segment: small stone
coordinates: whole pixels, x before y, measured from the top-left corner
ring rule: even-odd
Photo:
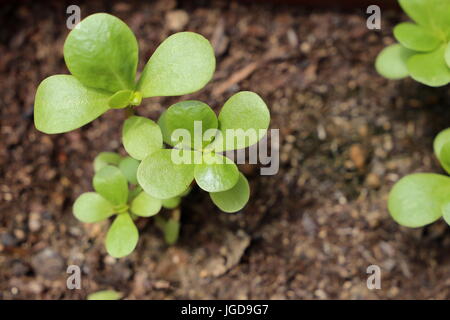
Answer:
[[[358,169],[363,169],[365,165],[366,159],[366,153],[362,146],[359,144],[353,144],[350,148],[349,155],[351,160]]]
[[[30,231],[34,232],[38,231],[41,227],[41,224],[40,219],[41,215],[39,213],[35,212],[31,212],[29,216],[28,222],[28,226],[30,230]]]
[[[186,26],[189,21],[189,17],[186,11],[182,10],[175,10],[167,12],[166,17],[166,21],[168,28],[172,31],[180,31]]]
[[[8,247],[13,247],[17,245],[18,243],[18,242],[15,236],[9,233],[1,233],[0,236],[0,241],[3,246]]]
[[[62,257],[57,252],[50,248],[47,248],[42,250],[35,255],[31,259],[31,264],[34,270],[37,274],[42,276],[48,279],[55,279],[59,277],[62,273],[64,269],[64,262]]]
[[[20,260],[16,260],[12,262],[11,267],[11,271],[13,275],[17,276],[21,276],[27,274],[30,270],[30,268]]]
[[[368,186],[375,189],[380,187],[381,181],[380,183],[380,178],[377,174],[373,173],[369,173],[366,178],[366,182]]]

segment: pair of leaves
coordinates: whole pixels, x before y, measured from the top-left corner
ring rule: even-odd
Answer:
[[[185,101],[177,103],[171,106],[163,113],[158,121],[160,127],[163,135],[164,142],[174,147],[198,150],[213,150],[216,152],[221,152],[231,150],[243,149],[258,142],[265,134],[270,122],[270,113],[265,103],[255,92],[243,91],[235,94],[226,101],[217,118],[213,110],[205,103],[198,101]]]
[[[205,104],[199,101],[187,101],[178,103],[170,107],[163,113],[158,122],[161,129],[164,142],[179,149],[163,149],[150,153],[141,163],[138,170],[138,181],[145,191],[154,197],[164,199],[176,196],[187,188],[194,179],[203,190],[210,192],[213,202],[224,211],[229,212],[239,211],[247,202],[249,197],[249,188],[248,183],[244,176],[240,174],[235,163],[228,158],[216,153],[217,152],[244,148],[257,142],[264,136],[270,121],[270,115],[267,107],[262,99],[256,94],[252,92],[239,92],[231,97],[225,104],[217,119],[213,110]]]
[[[73,210],[75,217],[83,222],[90,223],[98,222],[108,218],[114,214],[118,213],[107,234],[105,243],[107,251],[111,256],[118,257],[122,257],[127,255],[133,251],[138,241],[138,231],[131,217],[127,211],[128,191],[128,181],[119,168],[110,165],[106,165],[99,170],[95,175],[93,181],[94,188],[96,192],[89,192],[81,194],[74,203]]]
[[[100,13],[89,16],[80,22],[78,26],[70,32],[64,45],[64,57],[67,66],[72,75],[55,75],[44,80],[37,89],[35,100],[35,125],[38,130],[47,133],[59,133],[71,131],[82,126],[95,119],[111,108],[122,108],[130,105],[138,105],[142,97],[169,96],[176,96],[191,93],[201,89],[210,80],[215,69],[215,59],[213,50],[208,40],[198,34],[190,32],[182,32],[174,34],[161,43],[149,60],[142,73],[138,83],[135,83],[138,55],[138,43],[133,33],[123,21],[109,14]]]
[[[420,227],[433,222],[443,216],[444,220],[450,224],[450,178],[444,175],[428,173],[419,173],[407,176],[403,178],[395,184],[389,195],[388,207],[390,212],[393,217],[399,224],[410,227]],[[443,168],[450,174],[450,129],[446,129],[437,135],[434,141],[434,151]]]
[[[448,43],[450,32],[450,2],[446,0],[399,0],[400,4],[404,10],[416,23],[405,22],[398,25],[394,28],[394,36],[400,42],[384,49],[378,56],[375,64],[378,72],[385,77],[391,79],[399,79],[410,76],[417,81],[430,86],[439,86],[446,85],[450,80],[450,47]]]
[[[116,162],[117,158],[111,153],[106,153],[96,161],[98,171],[94,174],[93,185],[96,192],[90,192],[84,193],[78,197],[74,204],[73,210],[76,218],[83,222],[90,223],[98,222],[108,218],[114,214],[117,214],[107,234],[105,243],[107,251],[110,255],[118,258],[130,254],[136,246],[139,238],[138,231],[129,213],[129,208],[133,214],[144,217],[148,217],[157,214],[161,208],[161,200],[156,199],[142,192],[132,199],[130,207],[127,204],[129,197],[128,182],[124,172],[128,172],[130,180],[136,179],[136,164],[134,159],[130,158],[125,158],[118,163],[123,168],[121,169],[105,162],[110,161]]]

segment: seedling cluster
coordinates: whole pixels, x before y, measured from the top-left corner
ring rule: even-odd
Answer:
[[[442,217],[450,225],[450,177],[444,175],[431,173],[416,173],[404,177],[395,184],[389,195],[388,206],[390,212],[393,218],[400,224],[409,227],[421,227],[436,221]],[[443,131],[437,135],[434,141],[434,152],[444,170],[450,175],[450,128]]]
[[[94,223],[116,215],[106,237],[106,248],[109,254],[115,257],[122,257],[131,253],[137,245],[139,235],[134,220],[140,217],[155,217],[157,225],[164,231],[166,241],[171,244],[176,241],[180,227],[178,206],[182,197],[188,194],[194,181],[204,190],[210,193],[211,200],[224,212],[235,212],[241,210],[249,200],[249,184],[234,162],[220,153],[232,150],[245,148],[258,142],[266,133],[270,120],[269,110],[264,102],[256,93],[245,91],[236,93],[226,101],[218,117],[210,107],[201,101],[182,101],[171,106],[162,114],[157,123],[150,119],[135,115],[135,109],[146,98],[161,96],[178,96],[195,92],[203,88],[211,79],[215,69],[214,52],[208,40],[196,33],[184,32],[173,34],[160,44],[145,66],[137,82],[138,44],[133,33],[123,21],[109,14],[99,13],[87,17],[69,33],[64,45],[64,58],[71,75],[53,75],[41,82],[36,92],[34,117],[36,129],[49,134],[62,133],[74,130],[92,121],[110,109],[125,109],[127,116],[122,129],[122,140],[124,148],[130,156],[122,157],[118,153],[102,152],[94,160],[95,174],[93,180],[94,192],[83,193],[74,203],[74,216],[83,222]],[[158,215],[162,207],[178,210],[171,218],[165,219]]]
[[[450,0],[399,0],[400,5],[406,13],[414,22],[404,22],[397,25],[394,29],[394,36],[399,43],[388,46],[380,53],[376,60],[376,69],[383,76],[390,79],[400,79],[410,76],[415,80],[426,85],[435,87],[447,85],[450,81]]]

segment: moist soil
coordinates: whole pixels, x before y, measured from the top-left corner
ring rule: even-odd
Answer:
[[[203,90],[190,96],[146,99],[137,110],[138,114],[156,119],[168,105],[184,99],[197,99],[207,102],[217,112],[231,94],[241,90],[256,91],[267,103],[272,115],[271,128],[280,130],[280,169],[275,176],[261,176],[258,165],[244,165],[240,168],[249,176],[251,197],[247,207],[235,214],[223,213],[212,204],[207,193],[194,189],[181,204],[181,239],[173,246],[167,246],[153,219],[138,220],[140,240],[135,252],[122,260],[107,256],[103,242],[110,221],[91,225],[78,222],[72,215],[72,204],[80,193],[92,190],[93,159],[101,151],[123,152],[119,135],[125,114],[116,110],[110,111],[88,125],[67,134],[49,135],[38,132],[33,123],[34,94],[40,81],[53,74],[67,73],[61,49],[68,32],[66,7],[74,2],[16,2],[3,5],[0,10],[0,120],[0,299],[85,299],[87,294],[104,289],[116,289],[129,299],[450,299],[450,229],[442,220],[419,230],[401,227],[390,218],[386,205],[389,190],[400,177],[413,172],[443,172],[431,151],[434,135],[449,125],[450,115],[448,89],[426,87],[411,80],[391,81],[378,76],[373,65],[378,52],[393,41],[392,26],[407,18],[399,12],[383,10],[381,31],[366,29],[366,8],[342,9],[312,9],[294,5],[169,0],[148,3],[105,1],[79,3],[83,17],[96,12],[109,12],[123,19],[136,34],[140,49],[139,71],[160,42],[174,31],[185,30],[199,32],[212,41],[218,58],[214,79]],[[82,290],[66,289],[67,265],[79,265],[82,271]],[[381,290],[368,290],[366,268],[377,264],[381,269]]]

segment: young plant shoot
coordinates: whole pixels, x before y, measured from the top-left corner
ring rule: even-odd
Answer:
[[[378,72],[383,76],[390,79],[401,79],[410,76],[415,80],[423,84],[434,87],[444,86],[450,82],[450,0],[399,0],[400,6],[414,22],[403,22],[399,24],[394,28],[393,32],[396,39],[399,43],[388,46],[378,55],[375,65]]]
[[[84,223],[93,223],[115,216],[105,239],[106,251],[112,256],[120,258],[130,254],[137,245],[139,234],[134,222],[139,217],[149,217],[157,215],[163,207],[173,210],[171,217],[166,219],[160,215],[156,216],[156,223],[163,231],[167,243],[172,244],[177,240],[180,227],[180,211],[178,207],[182,197],[188,194],[194,181],[204,190],[210,193],[211,200],[224,212],[235,212],[241,210],[249,199],[249,183],[233,161],[218,153],[247,147],[258,142],[265,134],[269,126],[270,114],[265,102],[255,93],[246,91],[237,93],[227,100],[218,117],[208,105],[199,101],[185,101],[174,104],[163,113],[157,123],[150,119],[134,115],[134,108],[141,104],[143,98],[162,96],[179,96],[200,90],[209,82],[215,69],[215,58],[212,46],[203,36],[190,32],[181,32],[172,35],[160,44],[147,63],[137,81],[136,74],[138,59],[138,44],[133,32],[119,19],[104,12],[85,17],[69,34],[64,45],[64,58],[71,75],[54,75],[42,81],[36,92],[34,115],[35,125],[38,130],[48,134],[63,133],[76,129],[92,121],[110,109],[126,109],[127,117],[122,129],[122,140],[124,148],[130,156],[124,157],[112,152],[102,152],[94,160],[93,192],[82,193],[75,202],[73,208],[74,216]]]
[[[411,227],[421,227],[431,223],[443,217],[446,222],[450,225],[450,177],[444,175],[431,173],[416,173],[404,177],[395,184],[389,195],[388,206],[390,212],[395,221],[404,226]],[[450,174],[450,128],[438,134],[434,141],[434,152],[444,170]]]

